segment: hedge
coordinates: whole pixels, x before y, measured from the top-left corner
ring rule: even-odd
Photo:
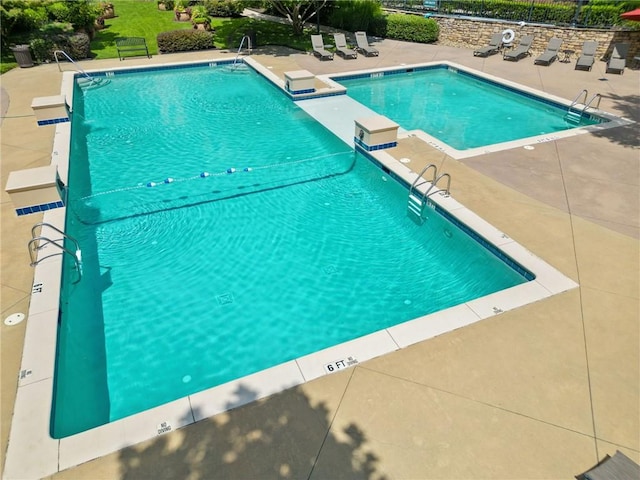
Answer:
[[[62,50],[74,60],[79,60],[89,58],[90,54],[90,37],[85,33],[80,32],[73,34],[61,34],[43,35],[42,37],[33,39],[29,42],[30,49],[36,62],[41,63],[55,60],[54,52],[57,50]]]
[[[169,53],[187,51],[204,50],[214,48],[214,33],[202,30],[173,30],[175,31],[162,32],[157,35],[158,50],[162,53]]]
[[[434,19],[402,14],[391,14],[386,17],[386,36],[387,38],[420,43],[432,43],[438,40],[439,32],[439,25]]]

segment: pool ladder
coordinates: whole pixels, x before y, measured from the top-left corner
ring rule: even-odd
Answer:
[[[97,82],[97,79],[91,76],[76,63],[65,51],[61,50],[54,50],[54,58],[58,67],[59,72],[62,72],[58,56],[60,54],[68,61],[72,64],[77,71],[86,79],[90,82],[90,86]]]
[[[48,223],[40,222],[33,226],[31,231],[32,239],[27,243],[31,261],[30,266],[34,267],[44,260],[60,253],[70,255],[74,260],[76,269],[78,273],[76,280],[72,283],[78,283],[82,277],[82,257],[79,243],[77,240],[56,227]],[[53,240],[47,237],[43,236],[42,231],[44,227],[51,229],[61,235],[62,239]],[[38,251],[49,245],[53,245],[60,251],[38,258]],[[64,244],[65,239],[74,245],[75,251],[69,250]],[[36,230],[40,227],[40,235],[36,236]]]
[[[427,204],[429,196],[437,192],[446,197],[450,195],[451,176],[447,173],[438,174],[437,166],[434,164],[428,164],[420,173],[411,185],[409,190],[407,210],[407,215],[418,224],[422,225],[425,220],[423,213],[424,209]],[[436,185],[444,177],[447,181],[446,189],[443,191],[440,190],[432,192]],[[427,183],[432,183],[422,194],[417,188]],[[433,172],[430,180],[424,177],[431,169]]]
[[[245,40],[246,42],[246,47],[248,51],[249,54],[251,54],[252,46],[250,37],[248,35],[244,35],[241,40],[238,50],[233,62],[232,67],[236,67],[237,63],[243,47],[245,44]]]
[[[579,124],[583,117],[586,111],[595,100],[597,102],[594,108],[598,109],[602,96],[598,92],[587,101],[588,91],[584,88],[575,98],[569,107],[564,117],[565,121],[575,124]],[[577,106],[581,97],[583,108],[578,108]]]

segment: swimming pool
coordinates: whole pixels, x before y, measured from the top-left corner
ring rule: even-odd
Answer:
[[[434,206],[421,226],[407,216],[407,189],[369,159],[352,151],[254,71],[230,71],[223,65],[204,65],[114,75],[104,87],[85,89],[75,86],[66,231],[80,242],[83,253],[83,278],[79,283],[73,262],[65,262],[60,322],[52,435],[59,439],[364,336],[532,280],[535,276],[505,255],[469,234],[462,224],[449,222]]]
[[[489,146],[533,137],[552,136],[564,131],[607,123],[609,119],[585,112],[578,123],[566,121],[567,105],[535,93],[495,81],[486,76],[444,63],[332,76],[333,80],[347,88],[347,94],[359,102],[395,121],[406,130],[420,130],[457,151],[469,152]]]
[[[409,346],[577,287],[576,283],[478,216],[451,196],[433,195],[430,207],[445,216],[479,242],[513,260],[535,275],[535,279],[495,293],[401,323],[356,339],[303,356],[276,366],[79,433],[58,439],[51,438],[52,393],[56,388],[54,370],[58,335],[64,327],[60,322],[60,297],[62,257],[56,255],[35,266],[33,291],[30,300],[21,367],[6,459],[5,474],[18,478],[40,478],[212,417],[226,411],[294,387],[347,367]],[[52,148],[52,164],[56,165],[63,181],[67,182],[71,131],[69,123],[56,124]],[[371,157],[382,169],[379,179],[392,176],[409,185],[416,176],[413,172],[384,151],[370,152]],[[44,212],[44,221],[60,229],[65,228],[65,218],[76,215],[69,206]],[[258,61],[245,57],[246,62],[284,92],[286,82]],[[188,314],[181,312],[164,338],[172,346],[188,322]],[[71,100],[77,76],[73,72],[64,72],[61,93]],[[118,218],[88,216],[85,220],[94,221],[93,227],[120,222]],[[88,202],[100,202],[101,191],[79,193]],[[99,288],[107,289],[110,283],[109,270],[101,271]],[[107,76],[137,69],[123,67],[106,71]],[[94,408],[93,398],[87,398],[88,404],[79,406],[80,412]],[[346,126],[349,132],[346,144],[353,140],[353,122]],[[164,64],[170,68],[183,68],[184,64]],[[341,132],[331,125],[331,131],[342,139]],[[153,181],[163,185],[163,176],[154,177]],[[186,185],[181,182],[166,184],[173,187]],[[99,370],[104,366],[97,362],[93,367]],[[383,257],[387,251],[379,250],[378,255]],[[105,346],[97,338],[95,344]],[[25,457],[35,461],[24,462]],[[247,165],[244,161],[234,165]],[[106,73],[87,71],[91,74]]]

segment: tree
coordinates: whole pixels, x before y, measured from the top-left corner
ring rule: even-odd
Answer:
[[[279,13],[288,19],[291,23],[295,34],[300,36],[303,32],[304,24],[325,6],[328,0],[297,1],[299,0],[268,0],[268,3]]]

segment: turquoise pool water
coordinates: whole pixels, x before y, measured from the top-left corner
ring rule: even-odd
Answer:
[[[429,210],[427,223],[419,226],[407,216],[407,189],[362,155],[356,153],[322,127],[261,76],[252,71],[229,72],[223,67],[205,67],[114,75],[106,86],[82,91],[78,86],[74,93],[67,232],[80,241],[84,263],[83,279],[76,284],[73,265],[65,263],[61,303],[52,434],[59,439],[343,342],[436,311],[528,281],[439,213]]]
[[[600,122],[586,115],[579,125],[564,120],[567,109],[551,102],[545,101],[465,72],[443,66],[432,67],[363,75],[334,77],[334,79],[347,88],[348,95],[373,110],[392,119],[406,130],[421,130],[458,150],[463,150],[553,133]]]

